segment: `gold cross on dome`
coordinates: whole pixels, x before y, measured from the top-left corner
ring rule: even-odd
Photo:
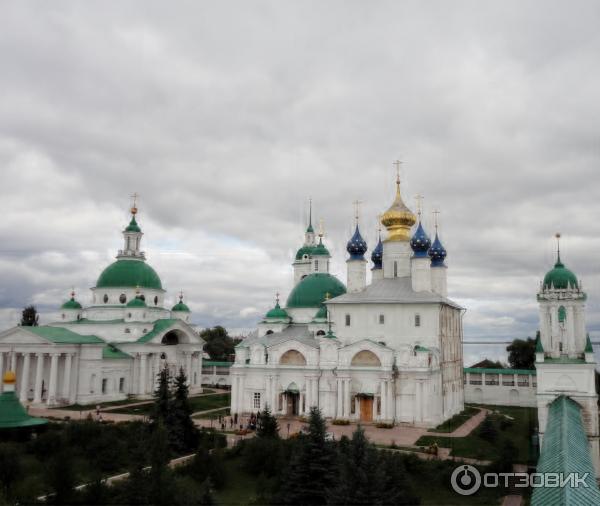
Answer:
[[[397,160],[393,162],[393,164],[396,168],[397,176],[397,184],[401,183],[400,182],[400,167],[403,162],[399,160]]]
[[[417,201],[417,213],[419,217],[419,219],[421,218],[422,210],[422,202],[424,198],[424,196],[420,193],[415,196],[416,203]]]
[[[136,214],[137,212],[137,200],[139,196],[140,195],[136,192],[135,192],[130,196],[133,200],[132,202],[132,206],[131,210],[132,214]]]

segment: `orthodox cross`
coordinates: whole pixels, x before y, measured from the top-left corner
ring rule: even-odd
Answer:
[[[353,203],[353,204],[355,208],[355,214],[356,224],[358,224],[359,218],[359,207],[362,202],[363,201],[355,200]]]
[[[417,213],[420,221],[421,218],[422,210],[422,202],[424,198],[422,194],[417,194],[415,197],[415,199],[417,203]]]
[[[397,177],[396,181],[399,186],[400,182],[400,167],[403,162],[399,160],[397,160],[393,162],[393,165],[396,167]]]
[[[432,213],[434,216],[434,221],[436,232],[437,234],[438,224],[438,217],[440,213],[440,212],[436,207]]]
[[[276,304],[279,304],[279,300],[280,294],[278,291],[276,294]]]
[[[137,200],[139,196],[139,194],[138,193],[134,193],[130,196],[133,200],[131,211],[133,215],[137,213]]]

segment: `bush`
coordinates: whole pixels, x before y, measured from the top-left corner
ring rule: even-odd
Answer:
[[[332,425],[345,426],[350,425],[350,421],[345,419],[335,419],[331,421]]]
[[[376,424],[377,429],[378,428],[389,429],[391,429],[395,426],[393,425],[395,424],[391,423],[380,422]]]

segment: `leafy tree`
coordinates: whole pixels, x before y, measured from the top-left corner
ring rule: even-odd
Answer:
[[[22,311],[22,315],[20,325],[23,326],[38,326],[39,316],[36,309],[34,305],[30,305],[25,307]]]
[[[509,352],[508,359],[511,368],[520,369],[534,369],[535,359],[535,350],[536,340],[528,336],[527,340],[516,339],[505,349]]]
[[[198,445],[199,437],[198,430],[195,425],[191,416],[192,410],[188,399],[189,391],[187,383],[187,378],[182,367],[175,379],[174,392],[171,402],[169,415],[166,419],[171,447],[176,453],[182,453],[186,451],[192,451],[196,449]]]
[[[513,472],[513,463],[518,453],[517,449],[513,442],[509,438],[503,442],[500,448],[500,451],[497,457],[492,464],[491,469],[492,472],[502,473],[507,472]]]
[[[277,420],[272,414],[269,407],[267,405],[264,410],[260,413],[258,419],[256,432],[256,436],[260,438],[272,438],[279,439],[279,428]]]
[[[326,504],[330,489],[335,485],[337,475],[336,456],[333,443],[325,440],[326,424],[318,408],[312,407],[310,414],[308,434],[302,438],[291,457],[290,463],[283,476],[277,504],[294,505],[319,505]]]
[[[220,361],[229,361],[235,353],[235,346],[240,340],[233,340],[228,334],[226,329],[221,326],[216,326],[212,328],[205,329],[200,332],[200,337],[206,341],[204,349],[209,355],[211,360]]]

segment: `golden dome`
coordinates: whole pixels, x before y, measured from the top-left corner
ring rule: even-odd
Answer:
[[[400,181],[398,176],[396,183],[396,197],[390,208],[382,215],[381,222],[386,228],[388,232],[388,237],[385,242],[394,241],[409,241],[411,236],[410,232],[411,228],[416,222],[416,217],[408,207],[404,203],[401,196],[400,187]]]
[[[3,376],[3,383],[6,384],[12,384],[16,383],[16,376],[15,372],[11,371],[6,371],[6,372]]]

